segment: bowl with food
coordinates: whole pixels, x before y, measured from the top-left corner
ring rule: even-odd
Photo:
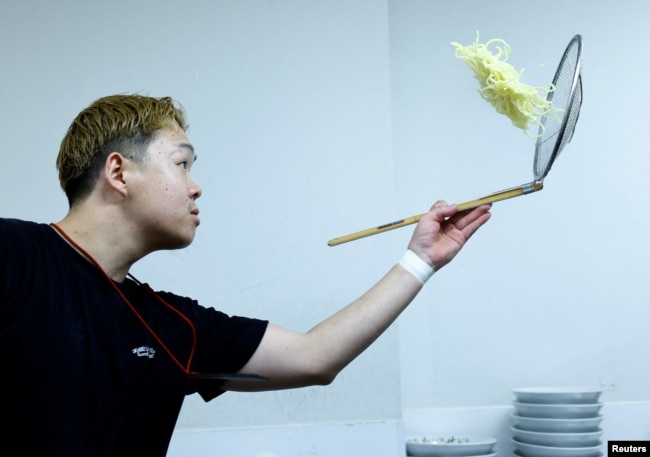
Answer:
[[[488,456],[494,454],[494,447],[497,441],[495,438],[489,437],[455,436],[448,436],[444,437],[429,435],[420,435],[418,436],[411,436],[406,438],[406,447],[407,455],[419,457],[461,457]]]

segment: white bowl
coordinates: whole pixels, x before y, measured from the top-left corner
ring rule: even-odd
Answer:
[[[406,438],[406,447],[407,455],[411,456],[432,457],[439,457],[460,456],[464,457],[488,455],[492,453],[497,440],[490,437],[468,437],[462,436],[456,437],[414,436]]]
[[[529,431],[520,429],[516,427],[510,427],[513,434],[513,438],[523,443],[537,445],[559,447],[589,447],[598,445],[603,432],[602,428],[592,432],[577,433],[539,432]]]
[[[548,404],[530,403],[512,402],[516,412],[520,416],[528,417],[549,418],[561,418],[565,419],[572,418],[588,418],[597,416],[604,403],[582,404]]]
[[[534,445],[520,442],[514,439],[511,440],[518,454],[524,457],[598,457],[602,456],[603,443],[601,441],[597,446],[581,447],[558,447]]]
[[[518,451],[513,451],[512,456],[515,457],[527,457],[527,456]],[[601,452],[599,453],[594,455],[593,457],[603,457],[603,453]],[[559,456],[554,456],[557,457]]]
[[[491,452],[493,453],[486,454],[466,455],[458,456],[461,457],[497,457],[498,454],[495,452]],[[435,457],[442,457],[450,454],[435,454]],[[407,452],[406,455],[408,457],[416,457]],[[428,454],[426,455],[430,455],[432,454]]]
[[[603,418],[602,414],[594,417],[587,418],[565,419],[547,418],[525,417],[517,415],[512,415],[512,424],[522,430],[526,430],[540,432],[556,432],[575,433],[592,432],[598,430]]]
[[[584,387],[526,387],[514,389],[513,392],[518,402],[527,403],[560,404],[590,404],[597,403],[604,389],[599,387],[588,388]]]

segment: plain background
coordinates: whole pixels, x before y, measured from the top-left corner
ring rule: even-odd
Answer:
[[[650,293],[646,277],[650,267],[647,131],[650,92],[648,88],[647,5],[644,1],[521,1],[313,0],[189,1],[185,2],[0,0],[0,131],[3,171],[0,183],[0,215],[47,222],[60,220],[68,209],[53,166],[60,141],[73,117],[96,98],[118,92],[175,97],[189,113],[190,137],[200,157],[192,173],[205,192],[199,203],[202,221],[195,243],[186,250],[156,253],[135,266],[133,273],[156,288],[189,295],[229,313],[265,318],[293,329],[306,330],[361,294],[403,254],[412,226],[336,247],[326,246],[330,238],[423,212],[437,199],[461,202],[532,180],[533,142],[479,97],[470,70],[454,56],[450,41],[471,43],[479,30],[481,39],[503,38],[513,47],[509,63],[525,70],[523,81],[537,86],[549,82],[566,44],[576,32],[584,37],[584,103],[576,133],[548,177],[543,191],[494,205],[492,219],[450,266],[439,272],[399,320],[377,343],[348,367],[331,386],[257,394],[227,394],[207,406],[195,395],[187,400],[177,427],[185,429],[396,419],[403,409],[510,404],[514,387],[545,385],[609,386],[605,401],[641,401],[650,399],[647,357]]]

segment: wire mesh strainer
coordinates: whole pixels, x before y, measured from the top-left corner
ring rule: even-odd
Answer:
[[[555,161],[566,144],[571,141],[577,123],[582,102],[582,80],[581,76],[582,62],[582,37],[578,33],[570,41],[560,61],[553,80],[553,90],[549,92],[547,99],[556,108],[555,112],[540,119],[538,137],[536,141],[533,168],[534,178],[531,182],[515,187],[494,193],[484,197],[458,204],[460,211],[538,191],[543,188],[543,182]],[[328,246],[333,246],[416,223],[425,213],[417,215],[333,239],[328,242]]]

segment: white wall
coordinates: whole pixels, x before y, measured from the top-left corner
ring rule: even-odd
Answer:
[[[179,421],[179,429],[195,429],[400,419],[402,408],[510,404],[512,387],[541,384],[615,384],[604,399],[620,401],[648,400],[649,370],[644,362],[650,338],[645,330],[650,294],[645,278],[650,263],[647,160],[644,130],[650,93],[645,80],[648,53],[643,40],[648,9],[643,1],[599,2],[443,1],[275,1],[91,2],[77,0],[16,2],[0,0],[0,133],[4,171],[0,186],[0,215],[48,222],[62,218],[67,207],[58,186],[54,162],[61,137],[77,112],[100,96],[124,91],[174,96],[186,107],[199,160],[194,172],[205,193],[200,202],[203,222],[195,243],[186,250],[157,254],[137,265],[134,274],[154,286],[193,296],[228,312],[261,317],[303,331],[360,294],[400,256],[412,231],[406,228],[333,248],[325,246],[329,238],[424,211],[437,198],[463,201],[530,180],[533,144],[479,98],[470,72],[454,56],[449,41],[471,42],[477,29],[484,38],[501,37],[513,46],[511,62],[536,81],[548,79],[571,35],[581,32],[585,41],[584,104],[576,134],[549,176],[543,192],[494,205],[494,218],[449,268],[439,272],[400,322],[328,387],[259,394],[229,394],[207,406],[190,396]]]

